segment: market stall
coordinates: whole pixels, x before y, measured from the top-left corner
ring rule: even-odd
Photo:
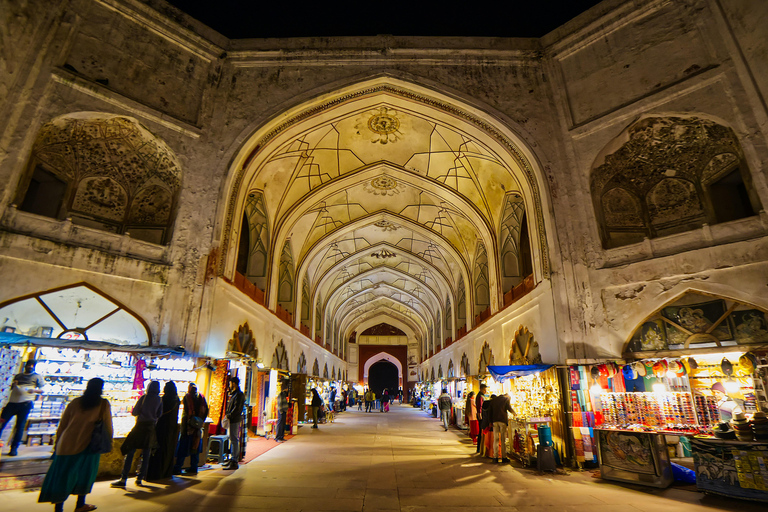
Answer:
[[[567,457],[567,445],[565,441],[565,422],[562,410],[560,384],[557,370],[553,365],[537,364],[531,365],[487,366],[488,370],[491,374],[493,380],[486,382],[489,394],[507,393],[510,397],[510,404],[515,412],[515,416],[509,420],[509,453],[517,458],[525,465],[529,465],[539,456],[540,446],[553,448],[555,459]]]
[[[765,312],[728,300],[689,294],[661,310],[637,328],[626,348],[623,361],[570,366],[571,422],[578,457],[588,460],[586,444],[597,444],[602,477],[660,487],[672,484],[670,465],[676,458],[685,463],[693,445],[715,452],[716,438],[730,436],[743,442],[754,442],[751,424],[761,417],[755,414],[767,408],[764,350],[768,332]],[[585,428],[593,429],[597,439],[579,443],[574,432],[582,433]]]

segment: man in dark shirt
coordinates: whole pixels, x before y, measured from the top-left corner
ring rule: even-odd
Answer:
[[[480,384],[480,388],[478,393],[475,399],[476,410],[478,423],[479,426],[482,425],[482,408],[485,397],[484,396],[486,392],[487,386],[484,384]],[[477,446],[476,453],[481,453],[481,449],[483,442],[483,431],[480,427],[477,439]]]
[[[493,430],[493,452],[494,462],[499,462],[499,449],[501,452],[501,462],[509,462],[507,455],[507,435],[509,419],[507,413],[515,414],[510,403],[510,397],[506,394],[500,394],[491,401],[491,407],[490,411]]]
[[[226,411],[226,416],[229,421],[229,434],[231,454],[230,462],[224,469],[238,469],[239,465],[238,462],[240,458],[240,430],[243,420],[244,394],[239,387],[239,378],[235,376],[230,378],[229,383],[229,392]]]

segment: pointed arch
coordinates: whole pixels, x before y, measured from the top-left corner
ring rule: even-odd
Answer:
[[[241,240],[238,258],[238,272],[244,275],[247,279],[261,290],[265,292],[267,275],[268,255],[270,250],[269,223],[263,193],[257,190],[251,190],[246,197],[240,236]]]
[[[319,359],[315,358],[312,369],[312,376],[319,377],[320,375],[319,365],[318,360]]]
[[[487,341],[485,341],[482,347],[478,364],[478,375],[482,375],[488,373],[487,366],[494,364],[494,356],[490,347]]]
[[[294,279],[295,271],[290,239],[285,242],[283,247],[278,270],[279,274],[277,300],[278,305],[291,314],[294,310]]]
[[[290,370],[290,366],[288,353],[283,340],[280,340],[274,350],[272,359],[271,364],[271,368],[276,369],[280,369],[288,371]]]
[[[302,374],[306,374],[307,372],[307,362],[306,357],[304,352],[302,351],[298,359],[297,364],[297,373]]]
[[[499,259],[502,283],[501,290],[503,294],[508,293],[528,275],[527,271],[531,267],[529,243],[527,239],[527,230],[524,224],[526,220],[524,199],[518,192],[511,192],[506,195],[502,216],[499,243],[500,254]]]
[[[473,274],[474,292],[475,302],[473,310],[475,317],[490,307],[491,301],[490,293],[491,289],[489,282],[489,261],[487,252],[483,243],[479,243],[477,249]]]

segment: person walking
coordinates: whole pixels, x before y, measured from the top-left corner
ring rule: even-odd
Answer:
[[[227,404],[225,414],[229,424],[230,457],[229,464],[223,468],[231,471],[239,468],[239,462],[241,453],[240,438],[243,419],[243,411],[245,400],[244,394],[240,389],[240,379],[236,376],[229,378],[229,390]]]
[[[77,495],[76,512],[88,512],[96,509],[96,506],[85,503],[85,498],[91,491],[98,472],[100,457],[100,452],[89,449],[94,430],[100,421],[102,433],[106,438],[107,445],[111,445],[113,432],[111,410],[109,402],[101,397],[104,383],[99,377],[88,381],[83,395],[72,400],[67,406],[59,422],[55,439],[53,461],[49,467],[40,491],[38,503],[54,503],[54,512],[63,512],[63,504],[71,494]]]
[[[312,412],[313,420],[313,424],[312,428],[317,429],[318,427],[318,418],[320,409],[325,405],[322,398],[319,394],[316,388],[311,389],[313,395],[311,403]]]
[[[199,464],[199,457],[203,426],[208,413],[208,406],[204,397],[199,393],[195,384],[190,382],[187,393],[182,402],[183,409],[180,429],[181,433],[176,453],[176,461],[173,471],[174,476],[182,474],[182,466],[187,456],[190,456],[190,468],[186,471],[186,475],[196,475]]]
[[[346,390],[342,389],[341,392],[341,409],[342,411],[346,411],[348,398],[348,394]]]
[[[485,400],[485,395],[487,387],[486,384],[480,384],[479,390],[477,395],[475,399],[475,409],[477,417],[478,425],[478,432],[476,453],[482,453],[483,435],[482,423],[483,419],[483,404]]]
[[[15,415],[16,422],[11,439],[9,456],[17,456],[19,446],[25,430],[28,417],[32,409],[34,401],[37,395],[42,393],[42,389],[45,385],[45,380],[41,376],[34,372],[36,361],[30,359],[25,363],[23,372],[15,376],[12,381],[9,400],[0,413],[0,436],[6,426]]]
[[[388,389],[384,389],[384,391],[382,397],[382,412],[389,412],[390,394],[389,396]]]
[[[361,411],[362,411],[362,407],[365,401],[365,393],[363,393],[362,398],[356,392],[356,398],[358,406],[358,410]]]
[[[438,398],[438,407],[440,411],[441,417],[445,431],[449,430],[448,429],[451,414],[452,402],[451,396],[447,393],[447,388],[443,388],[441,394]]]
[[[493,428],[493,452],[494,462],[499,462],[499,450],[501,453],[501,462],[509,462],[507,455],[507,436],[509,419],[507,413],[515,414],[511,406],[509,395],[505,393],[497,396],[491,401],[490,411]]]
[[[371,412],[375,398],[375,394],[369,389],[366,390],[365,395],[365,404],[366,412]]]
[[[165,479],[171,477],[174,463],[174,455],[179,435],[179,416],[180,402],[176,385],[172,380],[165,384],[162,398],[163,412],[155,427],[157,442],[157,448],[150,458],[150,462],[146,477],[149,481]]]
[[[476,443],[479,429],[474,395],[475,395],[474,391],[470,391],[467,396],[465,407],[465,413],[469,427],[469,435],[473,442]]]
[[[283,442],[285,433],[287,412],[290,407],[290,405],[287,388],[283,388],[281,392],[278,396],[278,402],[277,406],[278,410],[278,420],[276,430],[275,441],[279,442]]]
[[[160,397],[160,386],[158,381],[151,381],[147,387],[146,393],[140,397],[132,410],[132,415],[136,417],[136,423],[121,446],[121,453],[125,456],[123,468],[120,479],[112,483],[111,487],[125,487],[136,450],[142,450],[142,459],[136,479],[136,485],[141,486],[146,476],[152,451],[156,448],[157,443],[155,427],[158,420],[161,416],[163,411],[162,399]]]
[[[330,392],[329,407],[331,411],[335,411],[335,405],[337,393],[336,387],[332,387]]]

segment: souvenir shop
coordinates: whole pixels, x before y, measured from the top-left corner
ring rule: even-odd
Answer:
[[[540,470],[552,470],[570,455],[566,439],[566,425],[562,407],[562,395],[558,368],[552,365],[540,364],[529,365],[487,366],[490,376],[485,382],[487,386],[486,399],[495,394],[508,394],[515,414],[509,421],[509,435],[507,452],[518,460],[525,466],[536,464]],[[491,457],[492,449],[492,441],[489,436],[485,436],[486,445],[485,450]]]
[[[672,485],[673,463],[695,467],[697,485],[702,491],[768,501],[768,472],[757,461],[768,454],[768,401],[766,397],[766,350],[768,346],[768,322],[764,311],[734,301],[691,294],[662,309],[637,328],[626,348],[623,361],[570,366],[569,370],[571,427],[578,461],[598,461],[603,478],[661,487]]]
[[[68,402],[83,393],[88,379],[98,377],[105,380],[103,397],[110,401],[115,441],[113,452],[102,457],[100,473],[110,474],[112,465],[119,466],[119,446],[136,421],[130,412],[150,380],[159,380],[162,388],[167,381],[174,380],[181,398],[186,394],[188,383],[198,381],[199,375],[195,358],[185,355],[183,349],[174,347],[128,346],[85,340],[67,340],[26,337],[16,334],[3,333],[0,342],[0,398],[3,402],[7,399],[13,377],[23,371],[23,361],[36,360],[35,371],[47,381],[39,397],[34,401],[18,455],[49,457],[59,421]],[[14,425],[8,424],[3,433],[4,442],[10,437]]]

